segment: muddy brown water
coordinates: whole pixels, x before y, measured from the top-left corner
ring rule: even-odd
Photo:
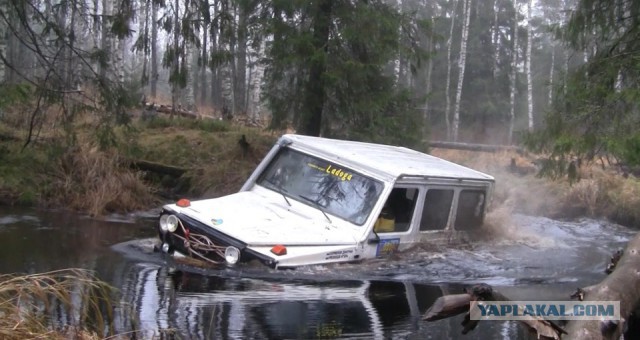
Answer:
[[[566,300],[574,288],[595,283],[604,278],[603,270],[612,251],[622,248],[635,231],[607,222],[587,219],[570,222],[563,222],[537,217],[516,216],[514,226],[506,227],[493,238],[481,240],[460,247],[417,249],[390,259],[379,259],[357,264],[306,267],[295,270],[279,271],[253,266],[202,268],[180,264],[153,251],[155,212],[127,215],[113,215],[101,221],[66,212],[27,210],[0,208],[0,273],[36,273],[71,267],[95,270],[100,278],[119,288],[115,298],[119,303],[110,321],[113,332],[120,335],[138,329],[137,338],[192,339],[309,339],[313,338],[404,339],[525,339],[526,331],[515,322],[482,322],[470,335],[461,335],[461,316],[435,322],[423,322],[420,317],[440,295],[461,292],[464,287],[480,282],[489,283],[506,295],[521,300]],[[58,325],[72,323],[75,318],[59,310],[51,316]]]

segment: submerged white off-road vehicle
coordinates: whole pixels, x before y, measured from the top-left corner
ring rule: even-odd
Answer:
[[[158,224],[160,247],[164,252],[181,254],[208,261],[234,263],[256,260],[275,268],[290,268],[307,265],[358,261],[377,257],[404,250],[420,242],[443,240],[441,236],[476,229],[482,225],[494,182],[494,177],[430,155],[402,147],[288,134],[282,136],[251,175],[238,193],[218,198],[191,201],[183,199],[163,207]]]

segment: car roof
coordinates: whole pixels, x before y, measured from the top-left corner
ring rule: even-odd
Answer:
[[[353,164],[364,168],[372,172],[379,172],[395,178],[402,176],[415,176],[449,178],[455,178],[475,180],[494,181],[492,176],[449,161],[404,147],[353,141],[315,137],[292,134],[286,134],[281,138],[291,141],[294,146],[303,146],[320,152],[329,156],[333,155],[346,165]]]

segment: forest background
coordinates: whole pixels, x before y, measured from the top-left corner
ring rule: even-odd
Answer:
[[[555,178],[567,175],[575,181],[576,164],[593,163],[632,170],[640,163],[639,104],[640,4],[631,0],[454,0],[450,1],[234,0],[117,0],[0,0],[0,156],[0,192],[7,202],[47,202],[59,198],[64,206],[76,192],[93,192],[114,181],[108,201],[126,201],[120,192],[132,192],[131,201],[144,201],[138,173],[130,173],[118,159],[149,159],[194,170],[193,163],[210,161],[212,156],[202,154],[203,144],[213,153],[229,149],[229,141],[196,141],[188,135],[175,136],[175,130],[189,126],[206,133],[231,132],[226,122],[234,121],[272,130],[394,144],[425,150],[430,140],[440,140],[525,146],[544,158],[542,172]],[[247,135],[254,146],[270,138],[248,130],[233,132]],[[173,117],[186,112],[199,118],[193,123]],[[171,182],[171,187],[191,185],[161,177],[158,182]],[[223,174],[198,167],[212,177],[230,178]],[[105,180],[110,171],[121,179]],[[210,178],[205,188],[217,187]]]

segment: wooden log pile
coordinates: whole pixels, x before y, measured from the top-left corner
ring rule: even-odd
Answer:
[[[144,103],[144,110],[142,114],[142,118],[150,118],[158,113],[169,114],[174,114],[181,117],[197,119],[201,118],[201,115],[197,112],[184,109],[180,107],[174,108],[170,105],[166,105],[151,103]]]
[[[155,117],[160,113],[169,115],[173,113],[177,116],[194,119],[203,119],[207,118],[212,119],[216,119],[232,121],[239,125],[253,127],[266,128],[266,123],[261,119],[244,114],[240,114],[232,115],[223,113],[221,117],[215,117],[212,115],[202,114],[195,111],[187,110],[180,107],[176,108],[175,111],[171,105],[165,105],[145,102],[143,106],[142,119],[149,119]]]
[[[431,141],[427,143],[432,148],[453,149],[458,150],[476,151],[487,152],[511,151],[515,151],[519,153],[524,153],[524,151],[521,147],[508,145],[479,144],[473,143],[450,142],[442,141]]]

